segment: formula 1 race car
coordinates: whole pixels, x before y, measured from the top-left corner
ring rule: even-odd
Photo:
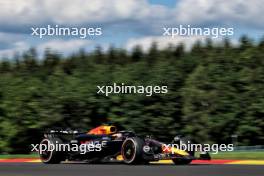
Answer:
[[[145,164],[151,161],[165,160],[170,159],[176,164],[189,164],[194,158],[194,152],[185,151],[169,146],[150,137],[145,137],[143,138],[130,131],[118,131],[115,126],[104,125],[93,129],[88,132],[81,132],[70,130],[50,130],[44,134],[44,139],[40,142],[39,151],[40,158],[43,163],[50,164],[59,163],[66,160],[69,161],[83,161],[93,163],[119,161],[128,164]],[[180,138],[177,139],[179,143]]]

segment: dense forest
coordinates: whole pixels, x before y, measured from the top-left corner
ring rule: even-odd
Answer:
[[[31,49],[23,53],[7,59],[3,58],[0,62],[0,153],[26,153],[30,151],[30,144],[38,142],[41,138],[41,134],[44,129],[55,127],[61,127],[77,129],[88,129],[104,123],[113,123],[123,128],[134,131],[142,135],[152,135],[163,140],[168,140],[177,134],[182,134],[189,137],[196,142],[206,142],[227,143],[231,142],[231,135],[238,135],[238,145],[255,145],[264,143],[264,40],[256,42],[243,35],[238,45],[232,45],[228,38],[219,44],[215,44],[209,39],[204,43],[198,42],[187,52],[183,44],[176,46],[170,45],[165,49],[158,49],[157,44],[153,43],[151,48],[144,52],[140,46],[136,46],[130,51],[113,47],[104,52],[99,46],[93,52],[86,52],[82,50],[66,57],[49,49],[45,51],[43,58],[39,58],[35,49]],[[97,94],[97,85],[110,85],[114,83],[124,83],[128,85],[164,85],[168,86],[168,94],[154,94],[148,97],[141,94],[115,94],[108,96]]]

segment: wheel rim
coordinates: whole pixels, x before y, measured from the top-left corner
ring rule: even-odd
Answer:
[[[132,162],[133,161],[135,157],[136,149],[134,142],[130,140],[129,140],[125,142],[123,146],[122,155],[124,160],[128,162]]]
[[[49,161],[52,156],[52,151],[46,150],[44,151],[42,151],[42,153],[39,152],[40,157],[42,161],[45,161],[43,162]],[[50,142],[48,139],[45,139],[41,141],[40,145],[44,145],[49,146]]]

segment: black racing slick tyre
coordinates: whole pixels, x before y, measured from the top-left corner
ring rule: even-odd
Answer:
[[[188,158],[184,158],[185,157],[181,158],[176,158],[171,160],[173,161],[175,165],[186,165],[191,163],[193,159],[186,157]],[[181,138],[177,141],[180,142],[183,144],[187,144],[186,145],[188,144],[188,140],[184,138]],[[185,151],[189,153],[190,157],[194,157],[195,153],[194,151]]]
[[[192,161],[192,159],[173,159],[174,164],[179,165],[186,165],[191,163]]]
[[[39,153],[40,159],[43,163],[48,164],[59,164],[59,163],[64,160],[62,152],[61,152],[54,150],[48,150],[48,148],[47,147],[52,144],[54,145],[61,142],[62,141],[57,138],[44,138],[40,143]],[[43,146],[47,146],[46,148]],[[42,151],[41,149],[42,147]],[[47,150],[44,150],[45,149]]]
[[[123,158],[124,163],[129,164],[142,164],[146,162],[143,158],[143,151],[144,141],[141,139],[137,137],[131,137],[133,138],[128,138],[123,142],[121,150],[121,154]]]

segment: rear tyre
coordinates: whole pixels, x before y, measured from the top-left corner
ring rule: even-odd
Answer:
[[[62,161],[64,160],[63,157],[63,156],[62,152],[61,152],[54,150],[48,150],[48,148],[45,149],[47,150],[41,151],[39,149],[39,155],[42,162],[46,164],[58,164]],[[47,147],[51,145],[49,144],[53,144],[55,147],[56,141],[60,143],[61,143],[61,140],[60,140],[56,138],[51,138],[53,139],[47,138],[43,139],[40,143],[40,146],[47,146]],[[44,147],[43,148],[44,150]]]
[[[147,162],[143,159],[143,151],[144,141],[141,139],[137,137],[133,137],[131,138],[127,138],[123,143],[121,150],[121,154],[123,158],[123,161],[127,164],[143,164]]]

